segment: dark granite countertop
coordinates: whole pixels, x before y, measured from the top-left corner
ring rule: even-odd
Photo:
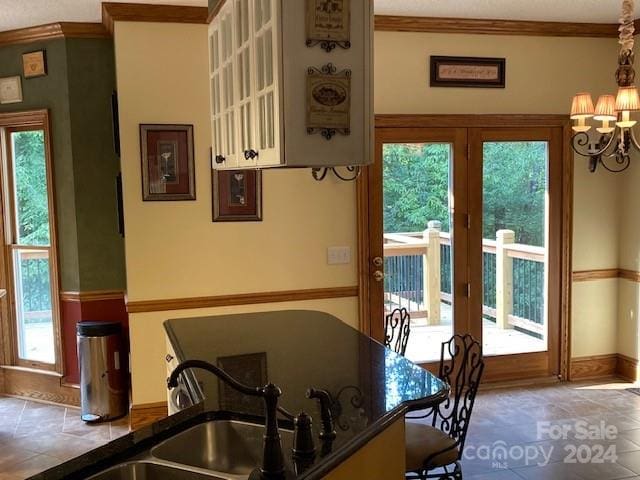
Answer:
[[[337,439],[297,478],[311,480],[321,478],[408,411],[425,408],[442,400],[448,391],[447,386],[436,377],[328,314],[319,311],[280,311],[168,320],[164,325],[179,361],[195,359],[208,361],[221,367],[247,385],[260,385],[271,381],[282,389],[279,405],[296,415],[303,410],[312,416],[316,448],[321,449],[319,442],[320,412],[317,402],[305,397],[306,390],[311,387],[327,390],[340,403],[333,408]],[[31,478],[37,480],[80,479],[115,464],[204,419],[217,418],[255,419],[262,414],[261,400],[244,398],[221,384],[213,374],[197,370],[187,370],[184,375],[189,393],[197,405]]]

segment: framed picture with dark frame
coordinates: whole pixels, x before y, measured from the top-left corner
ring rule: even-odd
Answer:
[[[262,221],[262,170],[219,170],[213,169],[212,174],[212,200],[213,222],[261,221]]]
[[[196,200],[195,183],[194,150],[194,142],[193,125],[172,125],[140,124],[140,135],[142,170],[143,201],[171,201]]]
[[[435,56],[430,56],[430,87],[464,87],[487,88],[505,88],[506,80],[506,58],[468,57]]]

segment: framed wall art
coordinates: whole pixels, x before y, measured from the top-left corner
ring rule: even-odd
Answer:
[[[318,69],[314,67],[309,68],[307,74],[307,102],[306,123],[308,134],[319,133],[329,141],[337,132],[343,135],[350,135],[351,74],[351,70],[346,69],[338,72],[333,64],[329,63]]]
[[[350,24],[351,20],[350,9],[351,0],[306,0],[306,45],[310,48],[319,44],[325,51],[330,52],[337,46],[346,49],[351,48],[350,37]]]
[[[168,201],[191,200],[196,200],[195,182],[193,125],[158,125],[140,124],[140,131],[143,201]]]
[[[0,104],[18,103],[23,101],[22,89],[20,76],[8,77],[0,78]]]
[[[246,385],[259,387],[264,386],[268,383],[267,369],[267,357],[265,352],[247,354],[222,357],[217,358],[217,365],[230,375]],[[238,392],[229,386],[224,382],[219,380],[218,385],[220,410],[224,410],[237,412],[240,408],[241,413],[260,415],[264,415],[264,405],[262,399],[248,396]]]
[[[32,52],[22,54],[23,66],[23,71],[25,79],[43,76],[47,75],[46,53],[44,49]]]
[[[465,87],[488,88],[505,88],[506,77],[505,72],[506,68],[506,60],[502,58],[464,57],[438,56],[430,56],[430,86],[435,87]]]
[[[262,170],[221,170],[213,169],[212,174],[212,200],[213,222],[262,221]]]

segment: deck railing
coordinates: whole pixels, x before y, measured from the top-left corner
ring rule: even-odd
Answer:
[[[393,233],[384,235],[385,273],[385,294],[386,308],[391,309],[400,306],[407,308],[411,313],[413,319],[421,319],[428,325],[439,325],[442,320],[442,304],[451,304],[452,285],[451,240],[450,234],[439,230],[439,222],[429,222],[429,228],[423,232]],[[499,328],[517,328],[542,339],[545,329],[544,299],[545,295],[545,248],[515,243],[515,232],[508,230],[501,230],[496,233],[496,239],[483,239],[483,316],[495,322]]]

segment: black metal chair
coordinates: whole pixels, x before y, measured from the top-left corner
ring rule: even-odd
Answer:
[[[397,308],[385,316],[384,333],[385,334],[384,341],[385,346],[392,349],[397,353],[404,356],[405,354],[410,334],[410,315],[406,308]]]
[[[439,377],[450,385],[451,391],[447,400],[431,409],[424,415],[416,417],[407,417],[408,420],[429,418],[427,423],[406,422],[406,437],[407,479],[462,479],[462,469],[460,464],[470,419],[478,388],[484,369],[484,364],[481,344],[469,335],[455,335],[448,341],[442,343]]]

